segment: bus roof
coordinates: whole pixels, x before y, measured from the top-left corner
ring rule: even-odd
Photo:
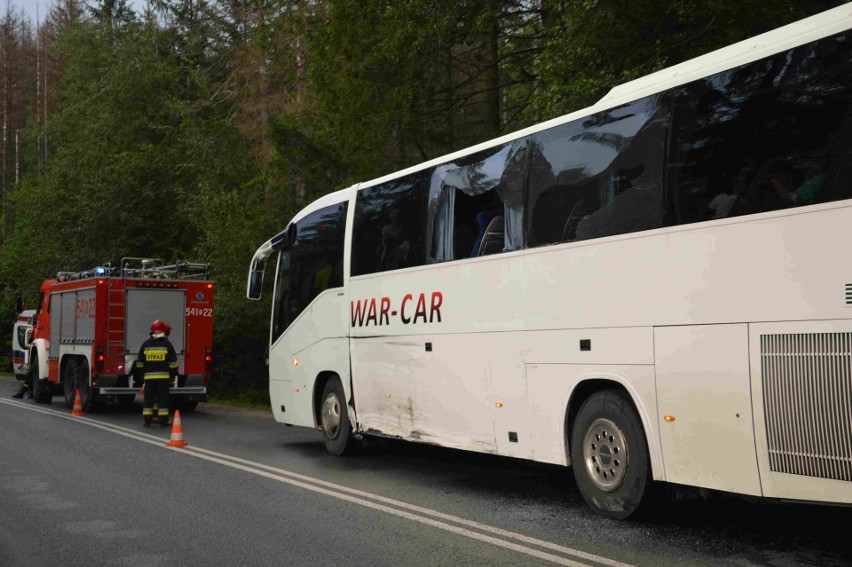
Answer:
[[[617,86],[608,92],[593,108],[607,107],[631,101],[729,69],[749,63],[775,53],[789,49],[842,31],[852,26],[852,4],[846,4],[835,8],[789,24],[656,72]]]

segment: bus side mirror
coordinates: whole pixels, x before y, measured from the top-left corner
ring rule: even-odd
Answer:
[[[249,276],[247,295],[248,299],[257,300],[261,299],[262,293],[262,289],[265,267],[265,259],[261,259],[257,260],[253,260]]]
[[[32,345],[33,335],[33,329],[32,327],[25,329],[24,338],[24,347],[28,348]]]
[[[295,223],[289,223],[285,230],[273,237],[270,242],[274,250],[285,250],[289,249],[296,239],[297,235],[297,227]]]

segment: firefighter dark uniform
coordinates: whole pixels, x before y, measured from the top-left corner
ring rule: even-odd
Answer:
[[[168,425],[170,384],[177,375],[178,371],[178,362],[176,353],[171,343],[166,337],[169,333],[171,327],[159,320],[153,323],[151,327],[151,338],[145,341],[140,348],[135,367],[136,372],[143,376],[144,384],[143,418],[145,426],[150,426],[153,420],[155,402],[157,407],[156,411],[160,425],[164,427]]]
[[[19,380],[19,389],[12,397],[17,399],[21,399],[25,396],[32,398],[32,392],[26,380]]]

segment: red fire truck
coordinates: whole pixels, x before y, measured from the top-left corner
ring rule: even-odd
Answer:
[[[29,342],[29,368],[34,400],[39,403],[49,403],[53,395],[62,392],[68,409],[74,405],[76,389],[80,390],[83,409],[87,411],[98,401],[115,400],[122,404],[131,404],[142,386],[142,377],[134,377],[132,370],[141,344],[149,337],[151,323],[158,319],[168,322],[172,330],[169,338],[178,354],[179,374],[172,386],[172,406],[187,410],[195,409],[198,402],[207,400],[207,386],[212,367],[214,284],[209,279],[208,265],[183,261],[168,265],[157,259],[124,258],[118,268],[108,264],[89,270],[75,273],[61,272],[55,278],[44,281],[41,287]]]

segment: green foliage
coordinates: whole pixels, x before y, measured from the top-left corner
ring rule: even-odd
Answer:
[[[60,109],[48,124],[48,136],[53,145],[43,174],[14,196],[17,211],[42,211],[37,223],[16,225],[16,236],[23,242],[38,243],[31,252],[62,269],[83,268],[108,260],[116,262],[123,256],[174,257],[178,251],[186,251],[198,235],[186,221],[190,197],[195,191],[205,165],[193,158],[200,157],[199,144],[191,135],[195,114],[204,110],[181,97],[185,88],[180,71],[156,47],[157,29],[132,23],[120,31],[120,39],[96,25],[82,25],[64,36],[60,49],[69,62],[63,77]]]
[[[499,132],[497,109],[488,106],[488,101],[495,97],[493,75],[497,65],[496,54],[489,51],[489,34],[504,13],[501,3],[490,0],[459,2],[444,0],[408,0],[390,3],[366,3],[355,0],[340,0],[330,3],[328,15],[309,38],[309,91],[314,111],[308,136],[324,153],[332,154],[349,174],[347,181],[361,180],[379,175],[494,136]]]
[[[744,0],[737,2],[691,2],[683,0],[606,0],[564,0],[552,3],[540,58],[541,87],[532,101],[541,108],[542,118],[550,118],[592,104],[614,86],[790,22],[801,16],[793,1]]]
[[[263,352],[269,336],[271,269],[263,302],[245,300],[247,266],[257,246],[279,231],[308,202],[341,187],[400,169],[594,103],[613,86],[840,3],[825,0],[752,0],[697,2],[682,0],[399,0],[395,2],[254,0],[156,0],[143,19],[131,13],[126,0],[88,2],[88,18],[66,17],[56,26],[50,50],[60,84],[51,74],[50,116],[43,131],[35,104],[41,100],[28,91],[14,95],[32,102],[21,118],[21,182],[7,196],[0,259],[0,330],[11,331],[17,297],[60,270],[83,269],[127,256],[210,261],[216,282],[215,347],[217,377],[211,385],[212,395],[266,404],[268,397]],[[46,134],[47,156],[40,150]]]
[[[232,242],[245,242],[244,227],[217,223],[221,218],[245,218],[246,203],[233,200],[234,192],[258,173],[245,151],[245,145],[228,119],[230,107],[214,101],[205,75],[176,55],[171,35],[151,22],[128,21],[117,27],[90,20],[68,31],[60,37],[59,51],[67,62],[62,79],[59,109],[47,124],[51,149],[41,175],[29,176],[11,196],[16,221],[3,249],[0,264],[4,297],[0,298],[7,313],[22,289],[37,289],[42,280],[61,270],[86,269],[107,261],[117,264],[123,256],[156,257],[169,261],[215,251],[205,259],[223,270],[222,300],[216,315],[217,350],[227,354],[230,336],[247,338],[244,350],[262,354],[264,340],[255,333],[242,333],[244,327],[257,327],[257,313],[238,309],[244,305],[237,294],[228,292],[233,273],[244,279],[245,266],[259,239],[255,230],[250,244],[236,249],[226,246]]]
[[[246,300],[245,295],[248,264],[258,245],[268,238],[269,211],[264,213],[264,186],[261,179],[225,191],[211,190],[204,193],[198,203],[198,226],[205,236],[199,242],[195,249],[198,254],[208,259],[216,268],[214,339],[217,378],[211,385],[212,391],[221,396],[235,396],[241,389],[266,390],[266,371],[263,355],[269,335],[269,323],[271,287],[265,292],[265,301],[255,302]]]

